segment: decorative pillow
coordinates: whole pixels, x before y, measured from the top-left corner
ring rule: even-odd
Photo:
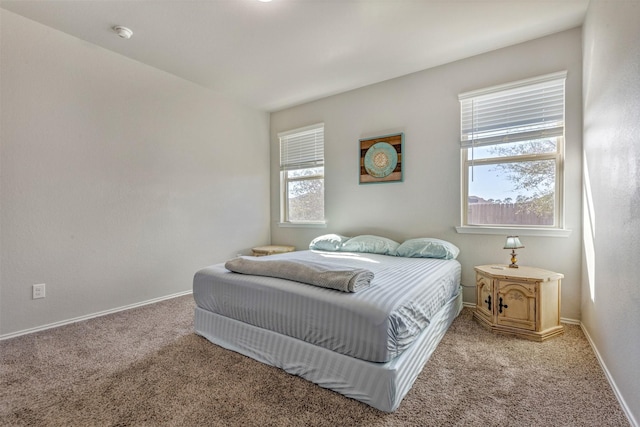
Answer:
[[[342,245],[340,251],[345,252],[351,252],[370,253],[386,255],[394,255],[399,245],[399,243],[387,238],[371,235],[361,235],[352,238]]]
[[[456,259],[459,253],[459,248],[453,244],[443,240],[432,238],[416,238],[407,240],[400,245],[396,251],[396,255],[402,257],[425,258],[450,259]]]
[[[311,250],[334,251],[339,251],[345,242],[346,242],[351,238],[336,234],[328,234],[317,237],[310,242],[309,249]]]

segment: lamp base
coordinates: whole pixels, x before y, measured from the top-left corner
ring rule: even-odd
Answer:
[[[508,266],[511,268],[519,268],[519,266],[517,264],[517,257],[516,259],[517,253],[516,255],[515,250],[512,250],[511,257],[511,264]]]

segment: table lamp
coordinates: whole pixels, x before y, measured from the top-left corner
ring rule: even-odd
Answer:
[[[518,236],[508,236],[505,244],[504,249],[512,249],[511,256],[511,264],[508,266],[511,268],[518,268],[516,255],[515,249],[524,248],[524,246],[520,241]]]

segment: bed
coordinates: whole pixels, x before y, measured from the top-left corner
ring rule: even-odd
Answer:
[[[370,284],[357,292],[344,292],[276,277],[231,272],[221,263],[201,269],[194,276],[193,293],[196,304],[194,325],[196,332],[213,343],[286,371],[386,412],[395,412],[450,325],[462,308],[460,285],[460,264],[454,259],[440,259],[425,257],[398,256],[397,245],[378,253],[362,252],[363,248],[340,244],[338,250],[306,250],[259,258],[271,262],[320,263],[338,268],[365,270],[372,273]]]

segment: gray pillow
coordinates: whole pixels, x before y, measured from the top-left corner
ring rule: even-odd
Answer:
[[[415,238],[404,241],[396,250],[396,255],[401,257],[424,258],[451,259],[456,259],[459,253],[459,248],[453,244],[443,240],[432,238]]]
[[[399,243],[387,238],[371,235],[361,235],[352,238],[342,245],[341,252],[351,252],[370,253],[386,255],[394,255]]]
[[[334,251],[339,251],[345,242],[351,238],[336,234],[327,234],[317,237],[310,242],[309,249],[311,250]]]

